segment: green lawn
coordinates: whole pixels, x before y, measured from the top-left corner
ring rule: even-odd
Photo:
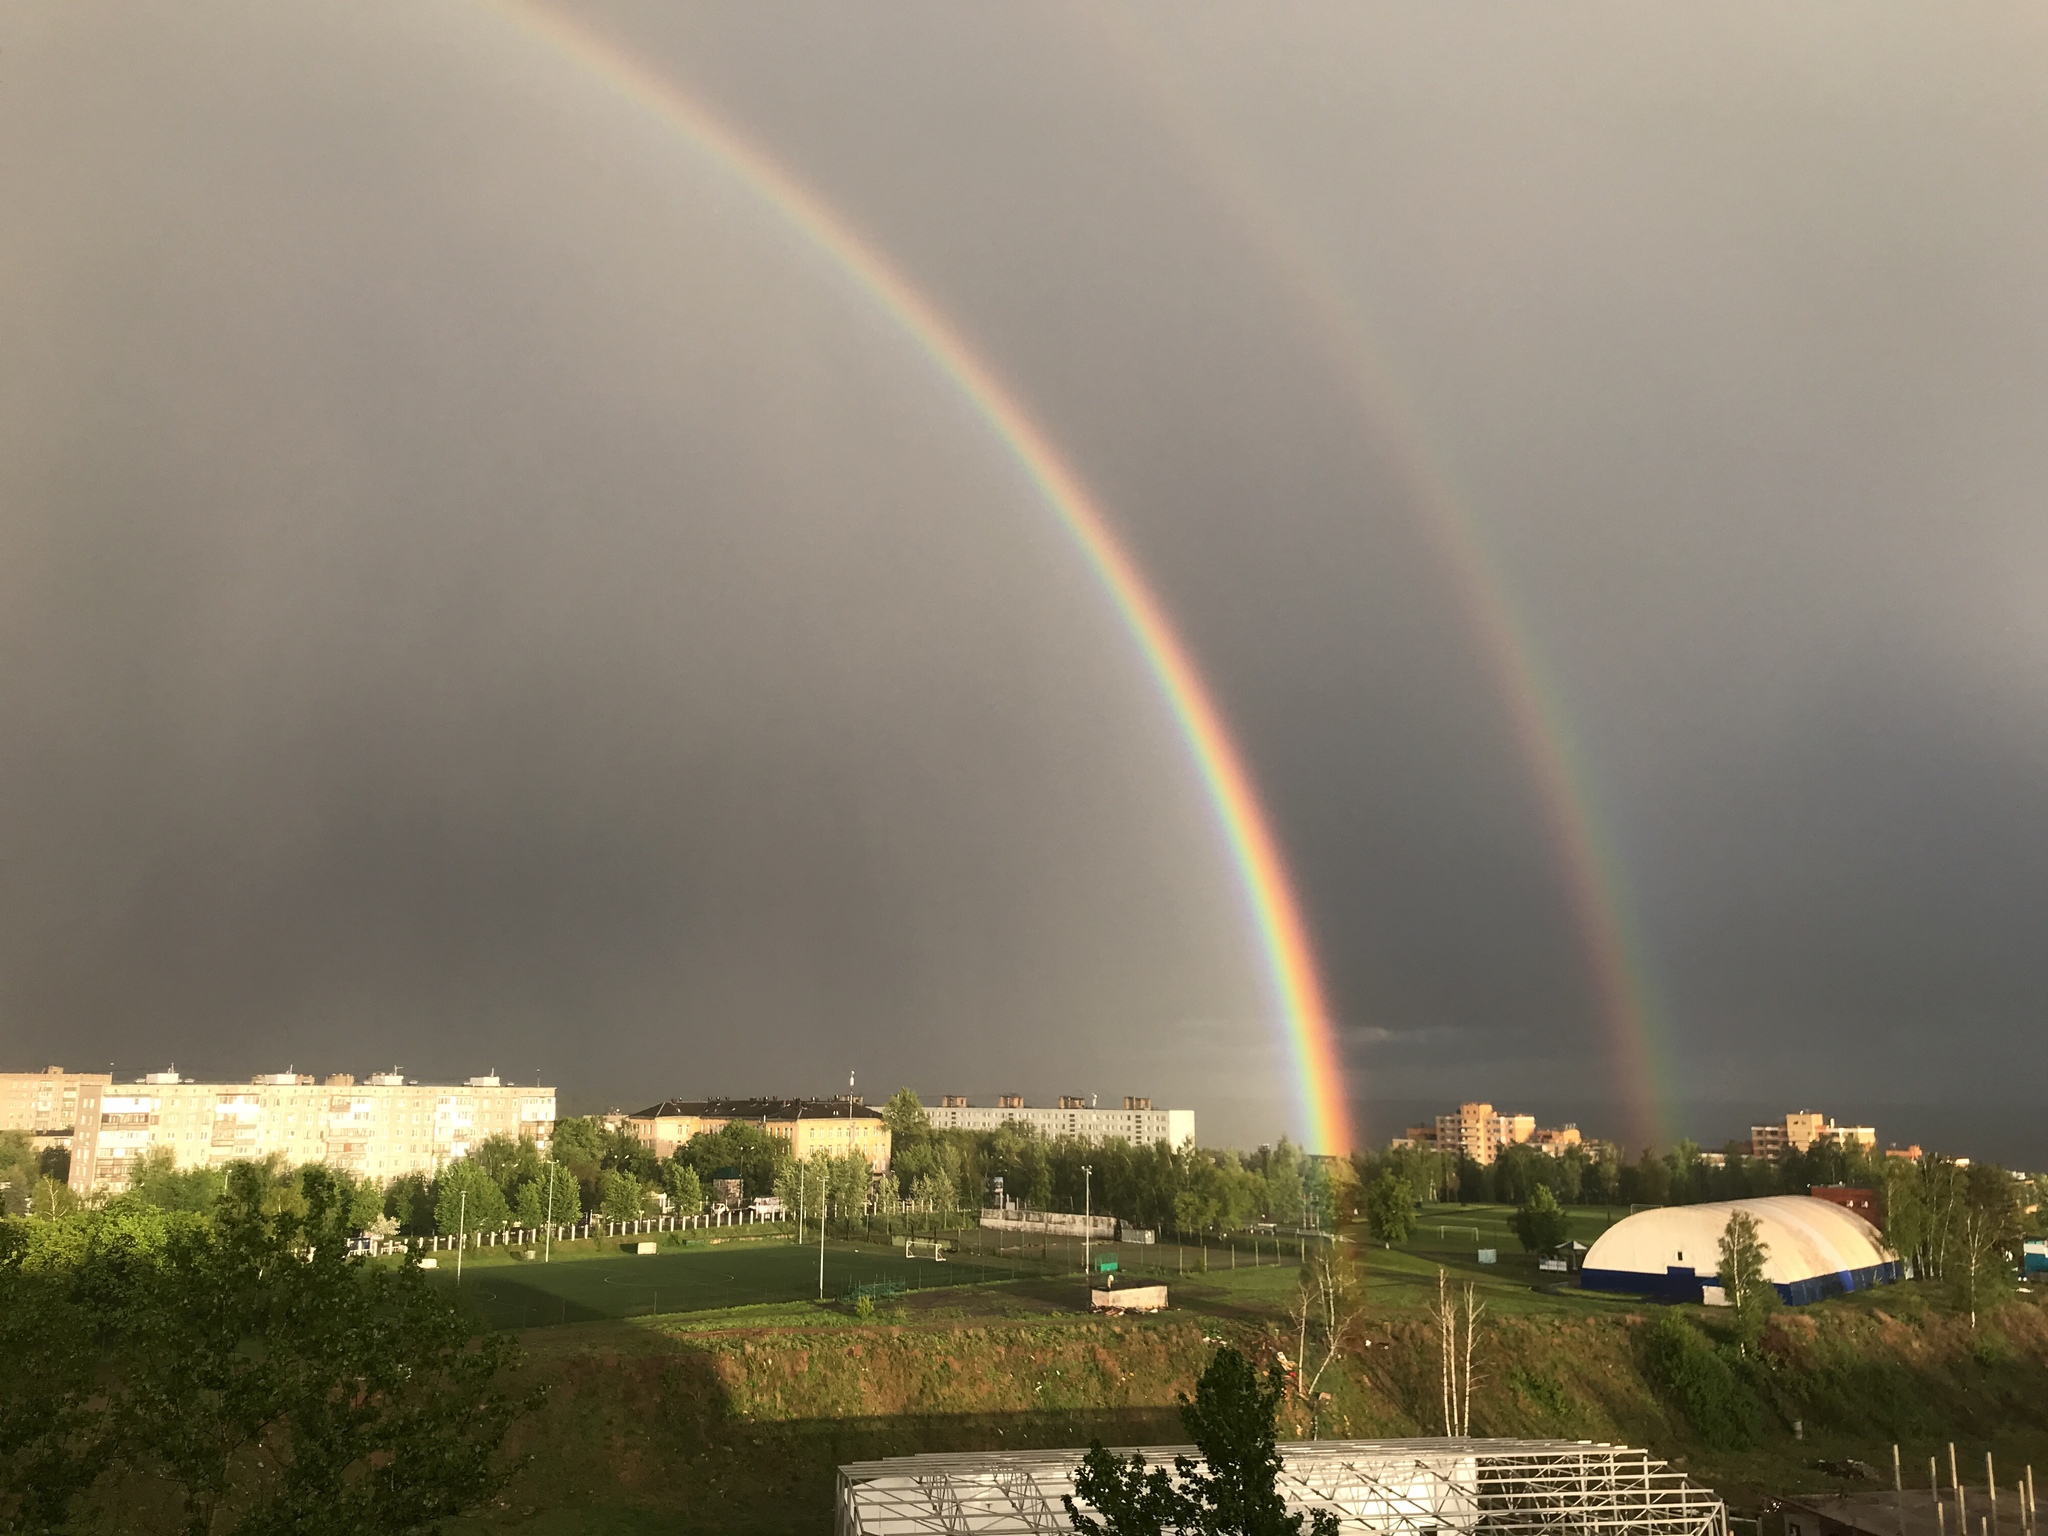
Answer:
[[[820,1256],[815,1242],[798,1246],[786,1238],[685,1246],[663,1245],[650,1256],[625,1253],[618,1238],[601,1245],[578,1245],[582,1252],[558,1250],[553,1262],[525,1261],[498,1253],[479,1263],[466,1258],[459,1290],[489,1326],[513,1328],[812,1301],[819,1296]],[[923,1256],[907,1261],[900,1250],[833,1240],[825,1244],[824,1296],[835,1301],[856,1285],[895,1281],[911,1291],[1041,1277],[1046,1266],[996,1255],[954,1254],[942,1263]],[[449,1257],[443,1254],[436,1277],[452,1288],[457,1280]]]
[[[522,1260],[515,1251],[496,1249],[466,1256],[461,1291],[489,1326],[510,1328],[814,1302],[819,1296],[819,1254],[815,1242],[797,1245],[784,1235],[678,1242],[664,1235],[654,1255],[625,1254],[620,1238],[558,1245],[550,1263]],[[1460,1284],[1470,1281],[1499,1312],[1550,1312],[1627,1304],[1613,1298],[1578,1291],[1575,1281],[1539,1271],[1513,1235],[1511,1206],[1426,1206],[1411,1240],[1389,1251],[1352,1236],[1343,1249],[1362,1258],[1374,1305],[1421,1309],[1434,1299],[1439,1268]],[[824,1297],[835,1302],[855,1286],[890,1280],[918,1292],[1080,1276],[1083,1250],[1079,1241],[1032,1242],[1016,1234],[971,1229],[952,1235],[956,1246],[943,1263],[924,1255],[907,1261],[900,1248],[831,1238],[825,1248]],[[1222,1315],[1282,1314],[1293,1301],[1300,1242],[1267,1238],[1230,1242],[1093,1245],[1093,1257],[1115,1254],[1124,1284],[1165,1280],[1179,1302]],[[1570,1208],[1573,1236],[1589,1243],[1626,1210]],[[455,1284],[451,1255],[442,1254],[438,1274],[444,1284]],[[1478,1263],[1481,1248],[1494,1249],[1495,1263]]]

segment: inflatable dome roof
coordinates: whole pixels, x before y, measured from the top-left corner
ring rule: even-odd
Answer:
[[[1764,1274],[1787,1302],[1800,1303],[1899,1279],[1900,1265],[1868,1220],[1841,1206],[1809,1196],[1780,1196],[1647,1210],[1629,1216],[1602,1234],[1584,1257],[1581,1287],[1661,1296],[1676,1300],[1699,1300],[1704,1287],[1717,1284],[1720,1238],[1731,1215],[1739,1210],[1754,1216],[1765,1253]]]

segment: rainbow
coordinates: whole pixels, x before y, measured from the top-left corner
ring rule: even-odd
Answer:
[[[498,8],[521,28],[656,117],[749,189],[870,297],[915,343],[992,430],[1069,532],[1109,596],[1159,686],[1201,777],[1240,879],[1269,976],[1272,1003],[1286,1031],[1306,1148],[1342,1155],[1355,1146],[1339,1046],[1307,930],[1282,854],[1235,742],[1188,649],[1092,495],[1028,412],[943,313],[813,191],[684,92],[584,26],[519,0],[502,0]]]
[[[1254,169],[1163,68],[1140,23],[1123,8],[1098,6],[1074,13],[1086,19],[1097,39],[1112,44],[1149,92],[1157,119],[1213,178],[1222,199],[1303,308],[1304,340],[1325,350],[1357,408],[1389,452],[1440,565],[1454,585],[1460,608],[1488,663],[1537,795],[1609,1043],[1614,1083],[1624,1102],[1630,1144],[1641,1147],[1668,1140],[1671,1071],[1668,1026],[1622,860],[1598,813],[1595,779],[1554,674],[1514,601],[1500,561],[1442,453],[1432,451],[1418,413],[1395,386],[1364,318],[1322,248],[1264,187]]]

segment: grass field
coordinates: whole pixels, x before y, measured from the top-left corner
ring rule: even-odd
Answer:
[[[489,1508],[451,1527],[465,1536],[829,1531],[833,1467],[848,1460],[926,1450],[1174,1441],[1183,1433],[1175,1408],[1220,1340],[1263,1358],[1300,1348],[1290,1311],[1301,1279],[1297,1247],[1189,1243],[1114,1248],[1129,1280],[1166,1277],[1172,1310],[1152,1318],[1090,1317],[1078,1244],[1020,1244],[1012,1233],[965,1233],[946,1264],[836,1237],[825,1248],[827,1302],[818,1302],[818,1247],[781,1236],[664,1246],[648,1257],[621,1254],[618,1241],[566,1245],[547,1266],[494,1251],[466,1266],[462,1290],[488,1322],[525,1330],[520,1381],[548,1387],[547,1403],[512,1446],[535,1460]],[[1426,1313],[1442,1272],[1483,1299],[1474,1417],[1478,1432],[1643,1443],[1753,1512],[1785,1492],[1843,1486],[1846,1457],[1881,1465],[1897,1440],[1914,1466],[1952,1439],[1977,1462],[1994,1450],[2001,1468],[2048,1463],[2048,1317],[2025,1295],[1978,1331],[1926,1286],[1889,1287],[1779,1314],[1760,1365],[1741,1374],[1761,1416],[1754,1441],[1736,1449],[1702,1438],[1676,1389],[1652,1370],[1641,1336],[1653,1309],[1539,1270],[1514,1237],[1509,1206],[1428,1206],[1411,1241],[1389,1250],[1350,1232],[1340,1248],[1365,1283],[1363,1324],[1322,1386],[1333,1396],[1318,1422],[1324,1435],[1400,1436],[1440,1431],[1438,1339]],[[841,1300],[849,1286],[889,1277],[910,1285],[864,1319]],[[1588,1244],[1626,1210],[1572,1210],[1572,1235]],[[1710,1331],[1726,1319],[1688,1308]]]
[[[520,1328],[814,1302],[820,1298],[819,1251],[815,1243],[796,1244],[787,1235],[676,1242],[671,1234],[652,1255],[627,1254],[620,1239],[562,1244],[544,1264],[498,1248],[466,1258],[460,1292],[491,1328]],[[1480,1287],[1484,1299],[1500,1313],[1565,1313],[1630,1305],[1613,1297],[1584,1293],[1539,1270],[1514,1237],[1512,1206],[1428,1206],[1412,1239],[1394,1249],[1345,1246],[1362,1259],[1370,1303],[1376,1308],[1421,1311],[1434,1297],[1439,1269]],[[899,1248],[832,1237],[824,1247],[823,1299],[835,1303],[854,1287],[891,1281],[908,1293],[948,1291],[967,1316],[989,1310],[961,1295],[966,1288],[1002,1287],[994,1312],[1044,1299],[1051,1281],[1065,1304],[1085,1305],[1079,1284],[1084,1253],[1078,1240],[1029,1241],[1016,1234],[969,1230],[955,1234],[947,1260],[907,1259]],[[1293,1298],[1302,1243],[1268,1236],[1223,1243],[1093,1244],[1091,1257],[1116,1256],[1120,1278],[1133,1282],[1165,1279],[1178,1304],[1227,1318],[1280,1314]],[[1572,1235],[1588,1243],[1626,1210],[1573,1209]],[[444,1284],[455,1285],[454,1269],[444,1254],[439,1272]],[[1480,1264],[1480,1249],[1493,1249],[1496,1262]]]

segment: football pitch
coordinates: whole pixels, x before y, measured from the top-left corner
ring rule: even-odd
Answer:
[[[470,1265],[461,1280],[460,1294],[489,1327],[511,1329],[818,1299],[820,1254],[817,1246],[770,1242],[662,1249],[653,1254],[560,1258],[552,1263],[490,1263]],[[824,1255],[824,1296],[835,1301],[857,1286],[894,1283],[909,1291],[1042,1274],[1040,1265],[1015,1266],[966,1254],[938,1264],[925,1257],[907,1261],[898,1251],[828,1241]],[[445,1285],[456,1283],[448,1255],[437,1274]]]

